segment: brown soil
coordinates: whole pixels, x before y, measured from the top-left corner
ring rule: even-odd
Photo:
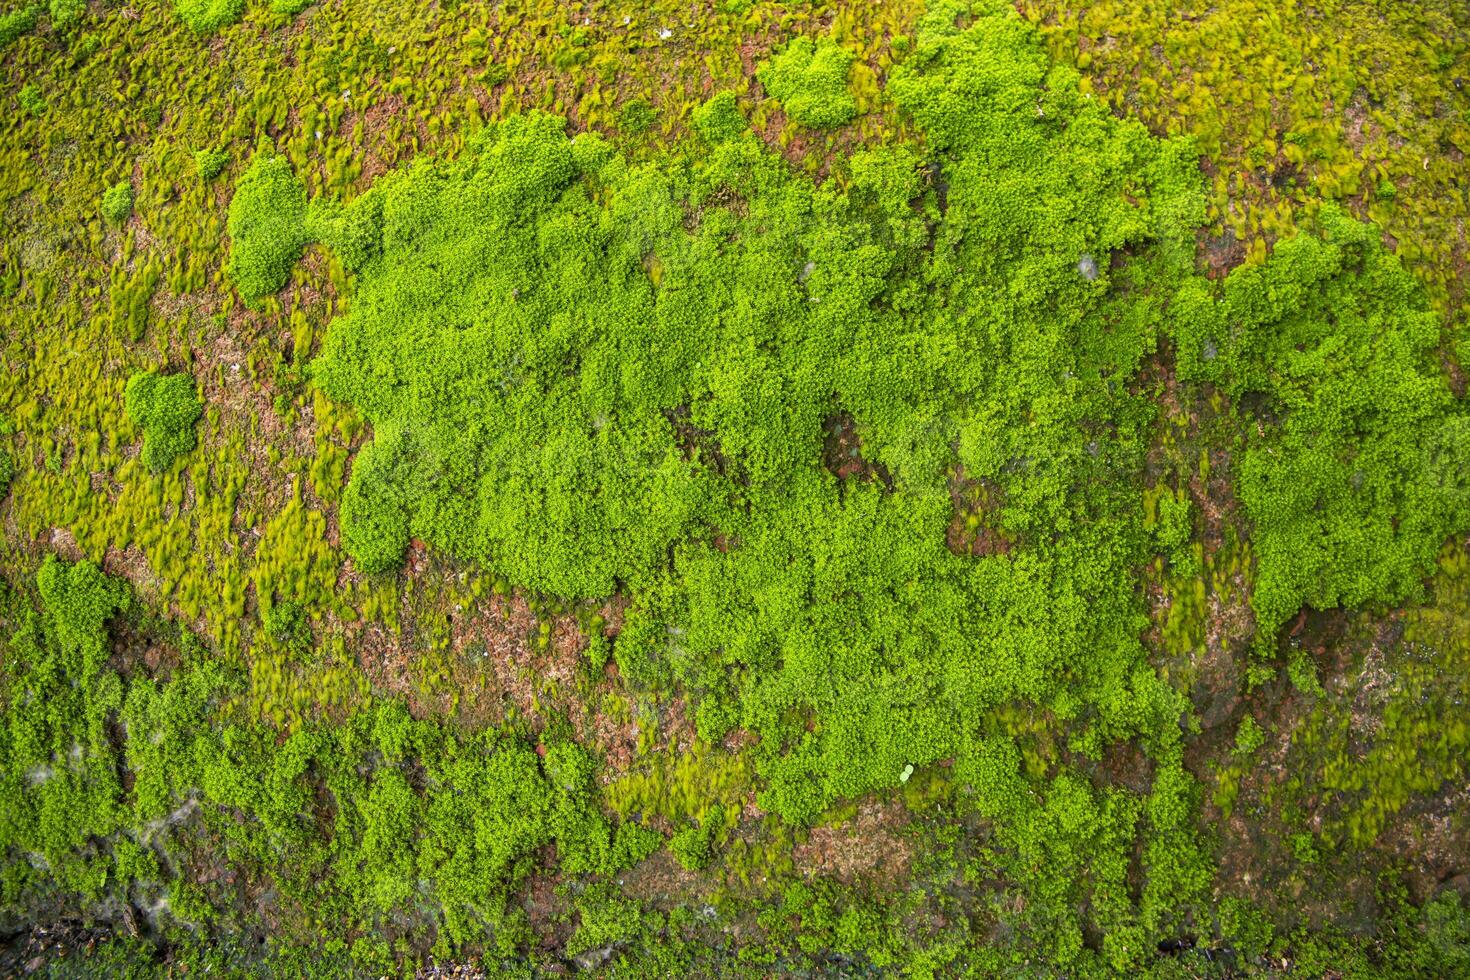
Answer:
[[[792,856],[798,869],[808,877],[816,875],[834,877],[848,885],[862,878],[892,884],[905,880],[912,858],[912,844],[901,835],[911,818],[908,809],[900,802],[882,803],[871,800],[859,804],[857,813],[852,819],[833,826],[820,826],[811,830],[805,843],[795,846]]]
[[[962,468],[957,468],[950,478],[950,493],[954,508],[954,514],[946,531],[946,546],[954,555],[977,557],[1008,554],[1016,544],[999,526],[999,512],[1004,503],[1004,492],[1000,486],[988,480],[976,480],[966,477]]]
[[[862,442],[853,416],[845,411],[834,414],[824,421],[823,465],[840,480],[856,479],[879,482],[891,492],[894,481],[882,463],[871,463],[862,456]]]

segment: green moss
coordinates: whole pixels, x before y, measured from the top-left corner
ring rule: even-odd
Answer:
[[[272,641],[294,650],[309,649],[311,642],[310,627],[305,614],[300,604],[292,599],[273,604],[262,620],[263,628]]]
[[[853,54],[829,38],[822,38],[814,42],[809,38],[797,37],[788,42],[784,49],[757,70],[757,78],[773,98],[777,99],[790,119],[804,126],[815,128],[832,128],[849,122],[857,113],[857,104],[848,87],[848,73],[855,59]]]
[[[724,829],[725,813],[723,806],[717,804],[709,809],[700,824],[687,826],[675,832],[668,842],[669,850],[686,870],[700,870],[711,860],[711,851],[717,836]]]
[[[317,241],[330,248],[348,270],[358,271],[380,253],[383,228],[383,196],[372,190],[344,206],[334,200],[319,198],[312,202],[305,215],[305,233],[310,240]]]
[[[740,111],[735,93],[727,91],[717,94],[696,108],[693,114],[693,123],[695,128],[706,141],[716,143],[737,137],[748,129],[747,121]]]
[[[645,133],[651,128],[656,120],[656,111],[649,101],[643,98],[636,98],[628,101],[620,108],[618,125],[623,132],[632,135]]]
[[[614,830],[590,804],[591,760],[573,746],[557,745],[548,752],[545,773],[531,747],[506,733],[461,734],[437,723],[413,720],[399,702],[370,702],[347,717],[281,732],[265,724],[242,724],[230,707],[240,701],[240,682],[199,650],[167,684],[113,671],[106,622],[129,599],[126,587],[84,562],[70,567],[48,557],[36,580],[45,615],[22,613],[6,662],[6,705],[0,739],[6,754],[0,812],[0,850],[9,862],[22,852],[44,856],[45,872],[29,866],[3,879],[5,907],[21,909],[55,894],[54,888],[90,897],[169,894],[168,921],[203,923],[236,914],[217,895],[158,858],[154,846],[228,837],[231,872],[268,876],[284,902],[313,916],[331,914],[366,923],[388,914],[413,918],[421,900],[415,881],[429,881],[449,949],[481,938],[488,924],[502,921],[506,894],[525,876],[530,856],[555,840],[569,874],[608,874],[647,855],[660,839],[631,827]],[[336,801],[327,815],[315,790],[326,789]],[[587,923],[603,921],[589,904]]]
[[[1236,734],[1234,751],[1239,755],[1248,757],[1253,754],[1263,746],[1266,738],[1265,733],[1252,715],[1244,715]]]
[[[223,171],[230,161],[230,154],[224,150],[213,150],[205,148],[194,152],[194,163],[196,172],[204,183],[210,183]]]
[[[175,460],[192,452],[196,443],[195,424],[202,412],[203,406],[196,393],[193,380],[188,374],[163,375],[148,370],[134,375],[126,384],[125,407],[129,420],[142,430],[144,439],[142,458],[151,471],[159,472],[169,469]]]
[[[104,218],[114,224],[122,224],[131,216],[134,204],[134,192],[130,182],[122,181],[107,188],[101,197],[100,210]]]
[[[1,591],[0,911],[11,923],[133,914],[147,940],[103,943],[53,973],[385,975],[475,958],[493,975],[560,970],[570,954],[622,976],[758,976],[798,972],[1177,976],[1221,970],[1222,947],[1288,960],[1303,974],[1454,975],[1465,946],[1462,906],[1362,902],[1362,882],[1465,777],[1464,588],[1447,572],[1384,625],[1382,697],[1356,699],[1349,645],[1286,625],[1303,605],[1411,602],[1438,537],[1462,526],[1462,266],[1463,32],[1453,2],[1321,4],[1283,19],[1271,0],[1221,0],[1211,6],[958,3],[827,6],[721,2],[703,11],[534,5],[315,6],[303,31],[283,3],[194,7],[250,22],[207,44],[165,4],[106,10],[52,33],[41,4],[0,17],[12,97],[28,82],[50,107],[9,117],[0,259],[8,450],[18,461]],[[137,576],[141,606],[196,625],[203,647],[135,610],[109,631],[28,604],[36,548],[69,540]],[[195,449],[157,474],[127,446],[123,379],[139,364],[192,364],[213,402]],[[1291,648],[1245,669],[1258,726],[1194,741],[1186,690],[1236,704],[1230,675],[1254,590],[1260,649]],[[1214,867],[1193,776],[1216,762],[1220,794],[1276,866],[1242,890],[1240,848]],[[579,595],[540,598],[517,673],[486,657],[467,670],[452,647],[519,601],[510,586]],[[749,85],[749,56],[831,31],[780,99]],[[265,144],[284,160],[252,202],[242,165],[235,212],[210,170]],[[1316,213],[1332,197],[1375,220],[1428,297],[1409,295],[1393,259],[1350,241],[1373,232]],[[1246,751],[1270,731],[1303,795],[1266,797]],[[96,216],[100,189],[129,173],[142,218],[114,232]],[[1270,713],[1286,673],[1311,717],[1288,730]],[[553,616],[569,607],[595,639],[577,661]],[[500,683],[537,686],[533,703],[498,714]],[[637,715],[639,755],[599,760]],[[847,119],[839,131],[802,130],[801,107]],[[396,570],[415,536],[414,573],[361,581],[360,569]],[[358,663],[413,702],[387,704]],[[1312,906],[1322,891],[1353,897],[1352,908]],[[1196,937],[1197,949],[1155,955],[1172,937]],[[1307,834],[1294,804],[1321,800]]]
[[[48,104],[41,92],[40,88],[36,83],[32,82],[23,86],[17,93],[17,101],[24,112],[33,117],[38,117],[44,114],[48,108]]]
[[[49,12],[52,23],[57,29],[63,29],[71,26],[79,21],[85,13],[87,8],[85,0],[49,0]]]
[[[0,16],[0,51],[34,29],[45,6],[40,3],[32,3],[7,12]]]
[[[278,292],[286,283],[307,242],[305,189],[294,175],[287,160],[269,151],[261,151],[256,154],[237,183],[230,205],[227,227],[231,242],[227,273],[247,305],[257,305],[265,298]]]
[[[174,0],[174,6],[178,16],[190,29],[199,34],[210,34],[238,21],[244,12],[245,0]]]
[[[620,895],[606,885],[589,889],[578,897],[576,905],[579,918],[578,927],[566,946],[567,954],[575,956],[603,947],[619,946],[632,942],[640,936],[643,926],[641,913],[637,904]]]

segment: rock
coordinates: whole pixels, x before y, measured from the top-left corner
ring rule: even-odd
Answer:
[[[594,969],[606,963],[611,957],[615,947],[611,944],[597,949],[590,950],[573,957],[573,961],[579,970],[586,971]]]

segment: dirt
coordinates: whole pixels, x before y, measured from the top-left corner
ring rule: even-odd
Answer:
[[[1244,262],[1247,254],[1244,243],[1237,237],[1232,229],[1226,227],[1219,235],[1211,235],[1207,229],[1200,229],[1196,236],[1197,252],[1207,277],[1213,280],[1223,279],[1235,268]]]
[[[1470,787],[1451,779],[1436,794],[1414,797],[1380,835],[1375,845],[1382,854],[1402,857],[1404,877],[1412,901],[1420,905],[1448,889],[1470,899]]]
[[[675,443],[687,461],[703,463],[722,476],[728,471],[728,461],[714,432],[694,425],[691,419],[691,411],[688,405],[681,405],[664,413],[673,430]]]
[[[989,480],[977,480],[967,477],[962,468],[957,468],[951,477],[949,489],[954,508],[954,514],[946,530],[946,547],[957,556],[982,557],[1009,554],[1017,543],[999,527],[999,515],[1004,503],[1004,492],[1000,486]]]
[[[537,611],[523,594],[491,595],[468,601],[453,589],[437,594],[420,593],[400,606],[400,633],[395,634],[378,622],[356,627],[348,641],[375,690],[405,698],[415,716],[452,716],[475,727],[521,720],[540,733],[553,717],[571,720],[579,738],[606,756],[603,773],[608,779],[626,771],[640,755],[641,722],[657,724],[652,751],[692,745],[695,728],[682,700],[640,706],[626,690],[612,662],[594,677],[586,662],[587,640],[575,614]],[[403,575],[420,583],[455,581],[462,571],[418,541],[410,546]],[[617,636],[628,600],[617,596],[596,608],[605,635]],[[449,630],[442,652],[424,650],[426,627],[442,614]],[[608,697],[624,697],[627,712],[609,712]],[[429,667],[445,672],[434,682],[425,681]]]
[[[540,949],[547,952],[561,951],[575,928],[561,913],[564,904],[556,894],[561,881],[559,875],[540,873],[530,877],[520,890],[518,900],[527,915],[531,930],[537,938]],[[538,860],[533,867],[543,868],[548,866],[548,861]]]
[[[645,860],[617,877],[617,883],[627,894],[645,904],[665,911],[697,900],[708,891],[712,883],[709,875],[703,872],[686,870],[666,848],[662,848]]]
[[[1204,648],[1193,656],[1194,677],[1191,698],[1201,727],[1206,733],[1225,726],[1232,736],[1239,714],[1248,651],[1244,648],[1251,634],[1248,623],[1241,614],[1241,604],[1227,608],[1216,596],[1211,598],[1210,628]]]
[[[180,662],[179,652],[170,645],[160,642],[147,631],[138,629],[124,616],[114,617],[109,630],[111,652],[108,665],[126,678],[140,672],[149,678],[161,682],[166,681]]]
[[[1452,394],[1458,399],[1464,399],[1467,393],[1467,382],[1470,382],[1470,377],[1465,366],[1459,363],[1446,353],[1443,357],[1442,365]],[[1470,279],[1470,268],[1466,269],[1466,277]]]
[[[0,936],[0,975],[11,977],[46,974],[48,970],[70,960],[74,963],[85,962],[98,945],[111,939],[115,933],[111,927],[99,924],[84,924],[79,920],[62,918],[45,924],[36,924]]]
[[[1322,723],[1313,718],[1319,710],[1347,721],[1345,729],[1326,728],[1332,745],[1342,738],[1345,751],[1365,753],[1372,747],[1395,683],[1387,664],[1404,636],[1399,612],[1376,618],[1366,613],[1307,609],[1283,629],[1276,679],[1245,694],[1237,666],[1202,667],[1195,701],[1205,732],[1189,741],[1185,762],[1205,786],[1200,821],[1217,840],[1219,893],[1245,898],[1286,924],[1329,925],[1352,932],[1371,931],[1379,914],[1377,884],[1380,872],[1400,873],[1415,904],[1448,890],[1464,894],[1470,884],[1470,788],[1451,778],[1436,792],[1415,794],[1401,810],[1387,815],[1376,839],[1361,849],[1329,842],[1343,832],[1341,822],[1361,801],[1358,795],[1324,788],[1319,777],[1324,754],[1339,751],[1330,746],[1307,749],[1299,734]],[[1244,714],[1252,714],[1266,734],[1265,744],[1245,761],[1235,801],[1228,816],[1214,801],[1215,771],[1233,764],[1234,732]],[[1316,668],[1325,690],[1325,700],[1297,691],[1286,678],[1285,663],[1290,648],[1305,652]],[[1224,700],[1227,709],[1216,712],[1200,702],[1200,690]],[[1317,850],[1317,860],[1304,860],[1294,847],[1293,837]]]
[[[445,977],[451,980],[485,980],[489,975],[480,968],[469,963],[447,964],[436,964],[421,968],[415,973],[416,980],[440,980]]]
[[[864,481],[881,483],[890,493],[894,486],[892,478],[884,464],[870,462],[862,456],[862,442],[857,430],[856,422],[852,415],[844,411],[828,417],[823,424],[823,465],[840,480],[858,479]]]
[[[869,800],[859,804],[856,815],[840,824],[819,826],[810,831],[806,841],[793,849],[792,857],[799,872],[806,876],[834,877],[847,885],[862,879],[895,885],[906,879],[912,859],[912,845],[901,833],[912,817],[903,803]]]
[[[73,533],[68,528],[53,527],[49,536],[49,549],[55,553],[60,558],[68,562],[80,561],[85,556]]]
[[[268,358],[259,356],[269,350],[259,343],[259,338],[269,335],[280,324],[273,324],[263,316],[236,305],[230,312],[226,327],[192,352],[195,380],[206,406],[219,409],[221,430],[251,433],[253,424],[258,427],[258,435],[246,439],[249,467],[252,474],[263,474],[270,469],[266,453],[271,446],[283,450],[310,451],[311,443],[288,439],[293,434],[274,411],[272,380],[264,374],[269,368]],[[258,380],[250,378],[249,358],[253,351],[257,356]]]
[[[1351,99],[1343,111],[1343,138],[1358,159],[1363,159],[1365,148],[1377,138],[1381,136],[1381,128],[1372,120],[1367,91],[1360,87],[1354,93]]]

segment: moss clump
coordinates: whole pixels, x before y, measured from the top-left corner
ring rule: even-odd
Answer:
[[[45,6],[39,3],[34,3],[14,10],[0,16],[0,50],[6,48],[20,37],[28,33],[34,29]]]
[[[1181,375],[1214,382],[1251,405],[1256,419],[1240,470],[1239,494],[1251,519],[1260,568],[1253,599],[1262,644],[1269,646],[1278,627],[1305,603],[1323,609],[1372,601],[1391,603],[1417,597],[1448,534],[1470,525],[1470,420],[1460,411],[1432,352],[1439,340],[1439,323],[1421,289],[1382,244],[1378,231],[1329,206],[1322,210],[1318,232],[1281,243],[1264,265],[1238,268],[1228,277],[1220,303],[1205,299],[1202,285],[1190,283],[1176,301]]]
[[[301,604],[293,599],[274,603],[262,618],[262,628],[271,641],[289,650],[300,652],[309,649],[312,637],[309,623]]]
[[[223,170],[228,164],[230,157],[229,152],[222,150],[206,149],[197,150],[194,155],[194,161],[197,174],[204,183],[212,182]]]
[[[47,111],[48,105],[38,85],[34,83],[27,83],[17,92],[17,101],[24,112],[33,117],[39,117]]]
[[[668,848],[678,862],[687,870],[700,870],[710,862],[717,835],[724,829],[725,815],[724,807],[718,804],[710,808],[700,823],[686,826],[675,832],[669,840]]]
[[[651,129],[657,118],[656,111],[647,99],[636,98],[630,100],[621,107],[618,114],[618,127],[624,134],[642,134]]]
[[[785,49],[757,70],[757,77],[772,97],[779,101],[790,119],[802,125],[814,128],[833,128],[849,122],[857,113],[857,103],[848,87],[847,78],[855,55],[827,37],[814,42],[810,38],[799,37],[792,40]]]
[[[286,283],[308,240],[305,228],[306,190],[295,176],[285,158],[268,151],[256,153],[238,183],[229,209],[227,229],[231,240],[227,272],[247,306],[256,306],[266,297],[279,291]]]
[[[134,192],[130,182],[122,181],[107,188],[101,196],[100,212],[106,220],[114,224],[122,224],[132,215],[134,201]]]
[[[245,0],[175,0],[175,9],[180,19],[191,29],[199,34],[212,33],[239,20],[244,12]]]
[[[203,406],[196,393],[193,379],[187,374],[162,375],[152,371],[137,373],[129,380],[125,390],[125,409],[129,419],[143,430],[144,442],[142,458],[150,470],[158,472],[168,469],[175,459],[192,451],[196,441],[194,425],[201,414]]]
[[[86,11],[86,0],[49,0],[49,12],[53,25],[60,30],[77,23]]]
[[[693,123],[696,130],[707,142],[716,143],[737,137],[748,129],[747,121],[740,111],[735,93],[728,91],[717,94],[696,108],[693,115]]]

